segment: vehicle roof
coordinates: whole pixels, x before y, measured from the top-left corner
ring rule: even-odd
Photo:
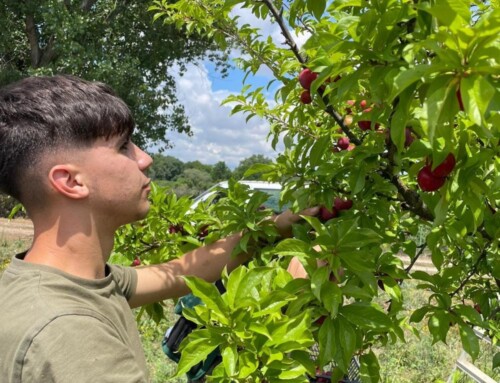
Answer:
[[[267,182],[263,181],[245,180],[239,180],[238,183],[244,184],[249,186],[251,190],[260,189],[282,190],[281,184],[277,183]],[[203,201],[208,198],[208,196],[212,195],[217,188],[223,188],[228,189],[228,181],[223,181],[218,183],[194,198],[194,202],[192,207],[194,207],[201,201]]]

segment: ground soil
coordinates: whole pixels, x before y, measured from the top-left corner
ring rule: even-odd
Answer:
[[[30,219],[17,218],[11,220],[0,218],[0,241],[5,240],[28,240],[32,238],[33,234],[33,225]],[[436,271],[429,256],[422,256],[411,269],[415,271],[419,270],[431,273],[437,272]],[[410,262],[410,257],[403,255],[399,255],[406,267]]]
[[[33,234],[33,226],[32,221],[28,219],[18,218],[10,220],[4,218],[0,218],[0,240],[15,240],[24,239],[28,240],[32,238]]]

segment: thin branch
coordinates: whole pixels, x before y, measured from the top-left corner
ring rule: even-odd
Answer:
[[[409,273],[416,262],[423,253],[426,247],[426,244],[424,244],[420,246],[420,250],[419,251],[411,261],[408,267],[405,269],[406,273]]]
[[[482,252],[469,272],[467,276],[461,283],[459,287],[453,292],[449,295],[451,299],[452,298],[459,293],[462,289],[477,271],[479,264],[486,258],[487,254],[487,248],[484,248]]]
[[[301,64],[305,65],[307,61],[305,57],[300,53],[298,46],[293,38],[290,33],[283,19],[282,14],[274,5],[270,0],[261,0],[261,2],[265,4],[268,8],[272,14],[279,26],[280,26],[281,32],[285,38],[286,44],[290,46],[290,48],[298,60]]]
[[[343,116],[340,115],[331,105],[327,105],[327,106],[325,110],[335,121],[340,127],[342,130],[348,137],[350,141],[351,142],[356,145],[361,145],[362,141],[356,136],[352,133],[351,129],[345,124]],[[327,104],[327,102],[324,103]]]

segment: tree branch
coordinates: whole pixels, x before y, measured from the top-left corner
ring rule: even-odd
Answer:
[[[405,269],[406,273],[409,273],[416,262],[423,253],[426,247],[426,244],[424,244],[420,246],[420,250],[419,251],[411,261],[407,268]]]
[[[281,32],[285,38],[286,44],[290,46],[290,48],[296,57],[299,62],[304,65],[307,61],[305,57],[301,54],[298,47],[290,33],[283,19],[282,15],[270,0],[261,0],[268,8],[272,14],[279,26],[280,26]]]
[[[28,38],[29,43],[31,52],[30,51],[31,63],[32,68],[38,68],[40,62],[41,54],[41,49],[39,45],[38,38],[38,33],[35,25],[34,16],[32,15],[26,15],[25,20],[25,31]]]
[[[91,11],[89,10],[94,6],[97,1],[98,0],[82,0],[80,7],[81,10],[85,12]]]
[[[459,287],[453,292],[449,295],[451,299],[452,298],[459,293],[462,289],[477,271],[479,264],[486,258],[487,254],[487,248],[485,247],[478,258],[475,263],[472,267],[467,276],[461,283]]]

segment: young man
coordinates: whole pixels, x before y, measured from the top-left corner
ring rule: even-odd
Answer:
[[[33,244],[27,252],[15,256],[0,280],[0,376],[2,382],[147,382],[147,367],[131,308],[183,295],[188,292],[181,275],[195,275],[210,281],[218,280],[223,267],[234,268],[250,256],[246,254],[231,260],[231,251],[242,235],[237,234],[186,254],[179,259],[164,264],[134,269],[106,264],[112,250],[115,230],[122,225],[144,218],[148,211],[149,179],[145,173],[152,162],[152,158],[130,141],[134,123],[128,107],[105,84],[90,82],[68,76],[27,78],[0,90],[0,190],[22,201],[34,225]],[[300,218],[286,211],[275,219],[276,226],[283,235],[289,234],[291,225]],[[313,208],[305,214],[316,213]]]

